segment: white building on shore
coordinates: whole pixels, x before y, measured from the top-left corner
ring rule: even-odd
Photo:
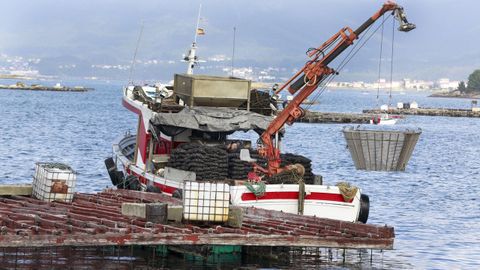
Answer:
[[[454,90],[458,88],[459,82],[460,81],[450,81],[450,79],[446,78],[441,78],[435,82],[435,88],[443,90]]]

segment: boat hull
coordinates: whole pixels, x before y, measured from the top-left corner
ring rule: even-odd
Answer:
[[[352,222],[358,221],[366,223],[368,216],[368,207],[365,208],[365,202],[359,189],[353,199],[345,201],[338,187],[325,185],[305,185],[304,196],[300,196],[300,185],[292,184],[265,184],[265,193],[258,197],[244,185],[238,185],[230,186],[230,200],[233,206],[253,207],[271,210],[282,211],[288,213],[299,214]],[[138,187],[127,181],[135,178],[139,183],[139,187],[143,190],[156,190],[168,195],[182,198],[183,182],[172,180],[147,171],[133,163],[133,154],[135,147],[136,140],[134,135],[127,135],[113,143],[113,156],[111,159],[114,164],[106,162],[108,171],[113,183],[120,188]],[[120,178],[123,176],[123,182]]]
[[[394,118],[389,117],[391,116],[385,115],[387,116],[383,115],[380,117],[374,117],[374,118],[370,120],[370,124],[381,125],[395,125],[398,119]]]

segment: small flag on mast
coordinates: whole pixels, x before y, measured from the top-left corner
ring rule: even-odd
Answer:
[[[197,28],[197,35],[205,35],[205,31],[204,28]]]

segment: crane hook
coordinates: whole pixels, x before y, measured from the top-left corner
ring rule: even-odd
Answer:
[[[409,23],[406,17],[406,13],[404,11],[403,7],[397,7],[399,8],[395,9],[394,14],[395,18],[399,21],[400,25],[399,24],[398,30],[404,32],[408,32],[416,28],[416,25],[412,23]]]

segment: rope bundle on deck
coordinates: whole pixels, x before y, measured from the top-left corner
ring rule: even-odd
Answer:
[[[335,185],[339,188],[340,193],[341,193],[343,198],[345,202],[350,202],[355,196],[358,190],[358,187],[354,186],[347,182],[340,182]]]

